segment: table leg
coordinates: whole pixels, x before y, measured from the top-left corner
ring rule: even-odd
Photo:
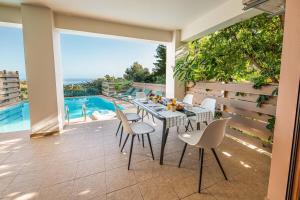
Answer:
[[[140,109],[138,105],[137,107],[137,112],[138,116],[140,112]]]
[[[197,130],[200,130],[200,122],[197,122]]]
[[[160,161],[160,165],[164,165],[163,164],[164,151],[168,135],[169,131],[169,128],[166,128],[166,122],[164,119],[163,125],[162,140],[161,146]]]

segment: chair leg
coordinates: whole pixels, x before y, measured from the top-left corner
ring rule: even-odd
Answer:
[[[155,121],[153,115],[151,115],[152,117],[153,122],[155,125]]]
[[[200,193],[201,189],[202,176],[203,166],[204,153],[204,149],[202,148],[201,147],[199,153],[200,151],[200,159],[201,157],[200,162],[200,167],[199,178],[198,189],[198,193]]]
[[[150,148],[152,156],[153,161],[154,160],[154,156],[151,142],[149,133],[147,133],[147,136]]]
[[[119,145],[120,148],[122,140],[123,131],[123,127],[122,125],[120,138]]]
[[[119,126],[118,124],[118,128],[116,132],[116,136],[117,136],[122,122],[120,120]]]
[[[190,120],[188,120],[188,124],[184,127],[186,128],[185,132],[187,132],[189,129]]]
[[[215,159],[216,159],[219,166],[224,176],[225,180],[228,180],[225,172],[218,157],[216,153],[214,148],[211,149],[214,155]]]
[[[189,125],[191,127],[192,131],[194,130],[190,120],[188,120],[188,123],[186,127],[186,131],[185,132],[189,131]]]
[[[142,135],[142,145],[144,149],[144,135]]]
[[[132,135],[131,145],[129,157],[128,167],[128,171],[130,169],[131,159],[133,147],[135,135]]]
[[[142,111],[142,122],[144,119],[144,108]]]
[[[121,153],[122,152],[126,144],[129,137],[129,135],[128,133],[125,139],[124,143],[121,149]]]
[[[178,168],[182,167],[181,166],[182,161],[186,150],[187,144],[188,143],[185,143],[182,154],[180,160],[179,165],[178,163]]]

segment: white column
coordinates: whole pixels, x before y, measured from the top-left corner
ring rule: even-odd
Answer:
[[[270,175],[268,193],[268,199],[273,200],[278,200],[285,199],[286,189],[287,184],[292,144],[296,110],[298,87],[300,75],[300,64],[299,60],[300,54],[300,25],[299,21],[300,17],[300,0],[288,0],[286,3],[285,24],[284,31],[283,47],[280,76],[278,102],[277,100],[276,121],[274,135],[274,141],[272,153],[272,158]]]
[[[36,134],[48,134],[61,131],[63,127],[63,120],[64,116],[63,103],[62,76],[60,70],[59,43],[60,45],[59,34],[55,31],[53,17],[53,12],[48,8],[30,5],[22,4],[21,9],[23,29],[23,35],[25,55],[27,81],[28,87],[32,136]]]
[[[174,98],[182,99],[184,96],[185,90],[184,83],[181,82],[175,79],[173,75],[175,65],[176,61],[176,49],[181,46],[180,38],[181,38],[179,29],[173,32],[173,36],[172,41],[173,42],[167,43],[166,60],[166,97],[170,98]]]

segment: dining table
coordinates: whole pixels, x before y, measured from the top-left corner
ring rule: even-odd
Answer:
[[[181,111],[173,110],[168,110],[166,105],[147,99],[134,99],[130,101],[137,107],[137,113],[139,114],[141,110],[143,110],[150,114],[154,117],[159,120],[163,122],[162,136],[160,156],[160,165],[163,165],[164,157],[164,152],[170,128],[175,127],[186,126],[187,122],[189,122],[189,117],[196,117],[197,123],[205,122],[207,123],[213,120],[213,112],[207,108],[203,108],[199,106],[185,106]]]

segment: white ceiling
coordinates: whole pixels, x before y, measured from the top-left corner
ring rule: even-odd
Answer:
[[[1,3],[18,6],[22,3],[29,3],[47,6],[55,11],[90,17],[123,23],[170,30],[181,29],[198,18],[204,15],[215,7],[219,6],[229,0],[0,0]]]

